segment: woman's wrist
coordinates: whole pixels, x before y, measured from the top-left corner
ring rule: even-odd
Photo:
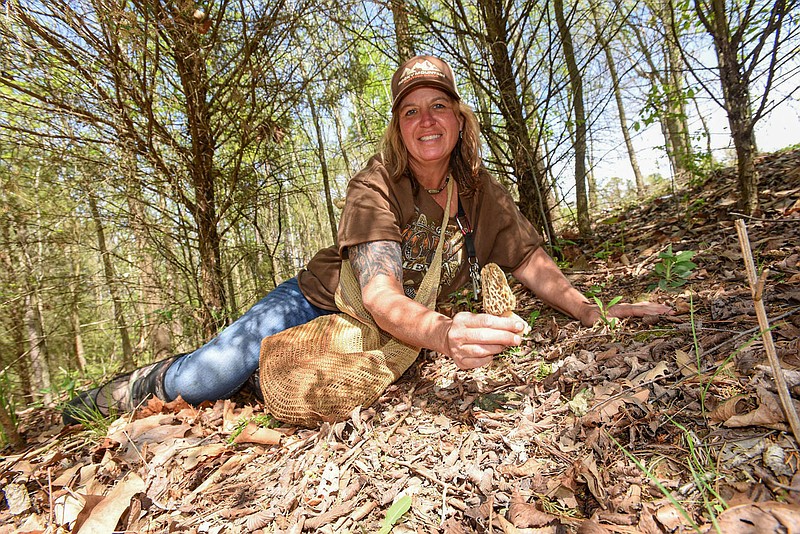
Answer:
[[[575,317],[581,322],[583,326],[591,327],[599,320],[601,315],[599,306],[586,301],[582,304],[579,316]]]

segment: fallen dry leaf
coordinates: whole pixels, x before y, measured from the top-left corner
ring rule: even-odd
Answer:
[[[775,533],[780,532],[795,533],[800,532],[800,505],[777,502],[764,502],[741,505],[733,507],[721,513],[717,519],[721,532],[728,534]]]
[[[131,498],[136,494],[145,491],[145,483],[139,476],[131,472],[126,475],[113,487],[109,494],[94,506],[91,510],[88,517],[80,526],[76,525],[74,532],[84,534],[100,534],[114,531],[121,516],[130,505]]]
[[[260,426],[252,422],[247,424],[243,430],[235,437],[233,441],[238,444],[247,443],[267,445],[279,445],[283,434],[273,429]]]

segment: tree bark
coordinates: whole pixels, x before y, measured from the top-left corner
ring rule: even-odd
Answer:
[[[583,82],[581,73],[576,60],[572,39],[565,17],[563,0],[554,0],[554,10],[569,77],[575,122],[575,133],[574,146],[577,222],[580,235],[587,238],[591,233],[586,186],[586,121],[583,97]]]
[[[0,426],[2,427],[3,433],[9,445],[15,450],[21,449],[25,444],[17,429],[15,422],[7,408],[7,405],[4,398],[0,397]]]
[[[786,14],[796,7],[796,1],[778,0],[770,4],[749,3],[747,10],[739,12],[736,17],[729,18],[725,0],[694,0],[694,10],[703,26],[714,42],[723,96],[723,106],[726,111],[737,156],[739,199],[739,209],[752,216],[760,211],[758,192],[759,175],[755,166],[756,147],[754,131],[757,121],[762,117],[768,102],[770,91],[780,64],[779,48],[788,42],[789,36],[781,40],[781,32]],[[754,112],[750,92],[750,78],[757,66],[765,75],[766,82]],[[796,46],[782,59],[786,61],[798,54]],[[769,56],[765,67],[761,65],[763,52]]]
[[[24,298],[24,320],[32,378],[32,384],[34,388],[34,396],[42,392],[42,398],[45,404],[50,404],[53,400],[47,354],[46,341],[44,335],[40,306],[40,301],[37,291],[29,291]]]
[[[220,251],[221,239],[218,230],[218,221],[213,163],[215,144],[211,126],[211,106],[207,97],[209,88],[205,60],[199,35],[190,23],[176,15],[173,23],[165,26],[172,39],[174,61],[181,83],[190,138],[189,172],[195,195],[193,215],[197,226],[201,271],[201,287],[203,332],[206,338],[212,338],[221,327],[227,323],[228,315]]]
[[[629,160],[634,176],[637,193],[637,198],[641,199],[644,197],[646,189],[643,176],[640,169],[628,126],[626,114],[619,77],[617,72],[616,63],[613,56],[609,40],[605,38],[602,25],[599,19],[596,7],[592,2],[592,11],[595,30],[598,41],[603,49],[613,90],[619,118],[620,127],[624,140]]]
[[[48,350],[40,293],[42,284],[43,267],[42,262],[44,253],[42,240],[38,233],[38,229],[43,228],[41,210],[38,204],[34,208],[35,213],[34,230],[33,240],[27,230],[24,214],[17,221],[17,244],[19,248],[21,270],[22,288],[24,293],[23,304],[23,320],[25,328],[25,338],[28,346],[30,366],[32,373],[31,392],[34,397],[41,396],[45,404],[51,404],[53,399]],[[37,191],[41,189],[40,174],[40,167],[36,167],[33,189]]]
[[[554,236],[551,215],[546,208],[546,195],[547,179],[536,164],[535,159],[539,153],[531,141],[518,89],[511,56],[508,47],[508,19],[503,0],[489,0],[481,3],[481,13],[486,24],[485,40],[491,56],[491,71],[497,83],[499,95],[499,107],[505,122],[511,154],[511,159],[517,183],[520,210],[543,235],[552,242]]]
[[[685,126],[686,113],[685,109],[683,65],[682,58],[676,59],[675,52],[679,50],[677,39],[667,29],[670,23],[669,15],[661,3],[649,6],[663,28],[662,41],[658,46],[646,42],[639,28],[632,24],[631,28],[638,43],[639,49],[646,61],[648,69],[634,66],[639,74],[650,82],[651,94],[648,98],[648,104],[654,111],[658,119],[665,142],[665,150],[670,163],[674,180],[679,183],[685,183],[692,175],[693,152],[688,139],[688,130]],[[657,65],[651,48],[655,48],[660,45],[663,58],[663,65]]]
[[[332,238],[332,243],[335,244],[339,241],[337,235],[338,224],[335,217],[333,199],[331,193],[331,184],[325,152],[325,144],[319,117],[313,97],[310,93],[307,99],[315,130],[317,145],[317,155],[323,180],[323,186],[326,202],[326,210]]]
[[[116,326],[121,339],[123,368],[128,369],[133,369],[135,365],[128,327],[117,285],[115,272],[107,245],[104,228],[96,199],[93,192],[88,192],[87,196],[91,215],[95,226],[98,249],[103,267],[104,276],[112,303]]]
[[[738,59],[738,43],[732,39],[724,0],[712,0],[710,5],[711,11],[708,17],[702,12],[699,2],[695,2],[697,13],[713,38],[717,55],[723,97],[728,115],[728,120],[737,156],[739,199],[739,208],[749,216],[759,212],[758,186],[759,178],[754,162],[755,154],[753,139],[754,120],[752,120],[748,89],[748,82],[742,74],[743,68]]]
[[[141,295],[141,303],[139,307],[141,326],[137,350],[142,352],[146,347],[156,361],[172,353],[171,334],[160,311],[166,306],[162,297],[165,293],[155,266],[155,259],[151,253],[146,206],[142,196],[142,185],[138,175],[135,151],[131,145],[121,143],[120,149],[123,162],[122,172],[125,182],[125,191],[128,208],[130,225],[134,237]]]
[[[81,295],[80,286],[80,264],[77,258],[77,254],[73,254],[71,260],[73,264],[73,276],[69,283],[70,295],[70,321],[72,332],[73,342],[73,346],[75,361],[82,376],[85,375],[87,363],[83,341],[81,322],[79,313],[80,309],[79,307]]]
[[[410,30],[407,11],[407,6],[405,0],[390,0],[390,4],[393,16],[398,58],[400,63],[417,55],[414,40]]]

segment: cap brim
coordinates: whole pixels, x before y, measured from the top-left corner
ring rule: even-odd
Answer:
[[[416,89],[423,87],[432,87],[440,90],[446,93],[457,101],[460,101],[460,96],[453,92],[452,88],[445,82],[434,79],[428,79],[426,80],[419,80],[403,88],[397,95],[393,103],[391,111],[394,112],[399,106],[407,95]]]

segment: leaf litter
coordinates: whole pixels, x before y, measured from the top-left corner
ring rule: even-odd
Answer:
[[[587,328],[549,309],[516,284],[519,316],[537,316],[528,340],[483,369],[461,371],[445,356],[427,351],[373,406],[355,410],[346,422],[320,424],[318,428],[264,427],[262,406],[246,390],[229,400],[193,407],[180,400],[168,403],[153,399],[143,409],[115,420],[101,436],[78,427],[62,428],[57,411],[28,410],[20,415],[20,429],[28,443],[24,451],[5,451],[0,466],[4,504],[0,512],[0,532],[182,532],[347,533],[351,532],[542,533],[782,532],[800,530],[800,451],[786,421],[761,339],[734,227],[735,172],[724,168],[703,184],[621,211],[597,225],[594,239],[565,247],[566,273],[578,289],[603,299],[654,300],[672,305],[677,314]],[[800,392],[800,150],[759,157],[761,217],[745,219],[758,266],[770,269],[764,296],[783,373],[795,400]],[[670,245],[670,251],[694,251],[695,267],[679,287],[659,286],[653,267]]]

